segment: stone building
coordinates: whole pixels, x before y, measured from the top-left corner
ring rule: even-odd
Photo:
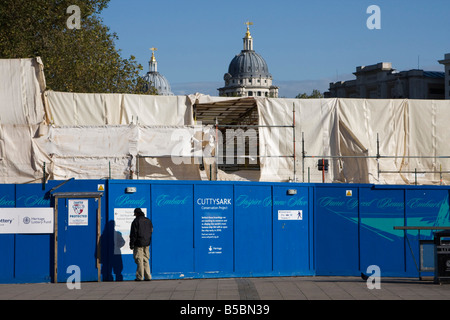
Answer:
[[[383,62],[374,65],[364,66],[359,66],[353,74],[356,76],[356,80],[334,82],[329,84],[329,91],[324,93],[325,98],[332,98],[334,97],[343,98],[392,99],[400,98],[417,99],[445,99],[444,86],[445,75],[443,72],[427,71],[416,69],[405,71],[398,71],[392,68],[392,63]]]
[[[450,99],[450,53],[446,53],[448,54],[445,54],[445,58],[443,60],[439,60],[439,63],[444,65],[445,67],[445,99]]]

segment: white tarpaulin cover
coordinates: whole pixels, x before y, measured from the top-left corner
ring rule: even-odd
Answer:
[[[448,124],[450,117],[450,101],[422,100],[316,99],[289,99],[255,98],[258,111],[258,139],[249,139],[250,128],[233,135],[237,139],[248,139],[248,154],[242,155],[246,145],[223,140],[213,128],[194,124],[192,105],[205,103],[214,108],[214,103],[228,115],[233,108],[226,107],[227,100],[236,102],[235,98],[212,97],[199,94],[188,96],[151,96],[145,95],[68,93],[45,91],[45,81],[41,59],[22,59],[0,60],[0,183],[14,183],[37,182],[43,178],[45,165],[46,179],[96,179],[108,177],[121,179],[134,178],[171,179],[210,179],[229,180],[284,181],[339,182],[397,184],[450,184],[450,132]],[[254,149],[259,151],[260,172],[241,171],[234,174],[211,170],[215,165],[216,139],[222,144],[217,156],[235,154],[226,148],[237,146],[237,160],[254,158]],[[327,158],[330,164],[328,172],[318,171],[318,160],[322,158]],[[204,163],[206,173],[199,170],[199,163]],[[227,164],[233,158],[226,157]],[[293,125],[295,121],[295,140]]]
[[[292,124],[293,110],[295,110],[296,156],[296,181],[308,181],[308,169],[311,182],[320,182],[324,177],[326,182],[374,183],[387,184],[411,184],[417,182],[421,184],[449,184],[450,176],[446,171],[450,171],[450,148],[447,142],[450,134],[447,122],[450,117],[450,101],[420,100],[316,99],[309,100],[289,99],[258,99],[259,125]],[[294,155],[292,128],[260,128],[260,155]],[[270,158],[265,158],[261,166],[261,181],[286,181],[294,177],[294,165],[293,158]],[[335,156],[329,159],[330,163],[329,171],[322,176],[323,172],[318,170],[318,161],[322,157]],[[306,157],[302,168],[302,134],[304,134],[304,149]]]
[[[51,158],[51,165],[52,179],[67,179],[73,177],[80,179],[93,179],[110,177],[116,179],[136,178],[139,173],[139,178],[193,180],[200,179],[198,166],[192,157],[196,156],[193,147],[194,142],[192,138],[197,128],[190,126],[142,126],[132,124],[125,126],[102,126],[50,127],[47,135],[39,140],[43,147],[49,154]],[[136,162],[137,156],[147,157],[149,158],[140,158],[138,166]]]
[[[127,125],[131,123],[138,123],[144,125],[193,125],[191,100],[185,96],[163,96],[143,95],[121,94],[97,94],[71,93],[48,91],[45,94],[45,98],[48,105],[48,118],[50,123],[60,126],[89,125]]]
[[[41,58],[33,59],[0,59],[0,183],[19,183],[33,181],[42,177],[42,164],[49,158],[36,142],[34,138],[39,134],[40,128],[39,124],[43,122],[45,114],[42,96],[45,89],[45,80]]]
[[[50,163],[50,159],[46,152],[39,143],[39,138],[37,138],[39,130],[39,126],[33,125],[0,125],[0,183],[22,183],[31,182],[42,178],[43,174],[43,162]]]
[[[42,99],[42,94],[45,89],[45,79],[43,71],[43,65],[40,57],[32,59],[0,59],[0,123],[3,125],[29,124],[31,125],[38,124],[44,120],[44,109]]]

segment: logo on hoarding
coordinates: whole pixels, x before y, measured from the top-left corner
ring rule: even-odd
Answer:
[[[70,226],[87,226],[88,224],[88,208],[89,200],[85,199],[86,200],[69,200],[68,211],[68,219],[69,217],[68,224]]]
[[[74,213],[75,213],[79,215],[83,213],[85,207],[83,203],[77,203],[77,202],[73,204],[72,208]]]
[[[25,224],[29,224],[31,221],[30,217],[27,217],[27,216],[23,218],[23,223]]]

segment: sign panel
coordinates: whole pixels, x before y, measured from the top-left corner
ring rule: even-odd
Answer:
[[[88,226],[88,201],[90,200],[85,199],[87,200],[69,200],[68,203],[68,225],[71,226]]]
[[[54,232],[54,215],[53,208],[0,208],[0,234],[50,234]]]
[[[196,239],[195,243],[196,255],[196,267],[197,271],[231,271],[233,267],[233,194],[233,189],[228,186],[216,186],[214,189],[208,186],[198,186],[195,191],[195,205],[194,209],[195,213],[195,221]]]
[[[278,210],[278,220],[303,220],[303,211],[301,210]]]
[[[131,224],[134,219],[134,208],[114,208],[114,255],[133,254],[133,250],[129,249],[129,243]],[[147,217],[147,208],[141,208],[141,209]]]

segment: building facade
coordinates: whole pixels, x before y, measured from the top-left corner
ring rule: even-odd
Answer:
[[[253,24],[247,21],[247,31],[243,40],[244,47],[242,51],[232,59],[227,72],[224,76],[225,86],[218,89],[219,93],[219,96],[225,96],[230,97],[234,96],[239,97],[278,97],[278,88],[272,84],[272,76],[269,72],[267,64],[263,57],[254,51],[253,46],[253,39],[250,33],[249,26]]]
[[[445,76],[444,72],[427,71],[416,69],[400,72],[392,68],[392,63],[383,62],[373,65],[357,67],[354,73],[356,80],[334,82],[329,84],[329,91],[324,93],[325,98],[331,98],[335,97],[342,98],[357,98],[380,99],[399,99],[403,98],[414,99],[445,99],[445,87],[444,89]]]
[[[443,60],[439,60],[439,63],[444,65],[445,67],[445,99],[450,99],[450,53],[446,53],[448,54],[445,54],[445,58]]]
[[[172,96],[174,95],[171,91],[170,85],[167,79],[161,74],[157,70],[157,63],[154,52],[158,49],[156,48],[151,48],[152,52],[152,56],[149,62],[149,72],[143,77],[148,87],[144,88],[146,92],[149,87],[154,87],[157,91],[159,95],[168,96]]]

